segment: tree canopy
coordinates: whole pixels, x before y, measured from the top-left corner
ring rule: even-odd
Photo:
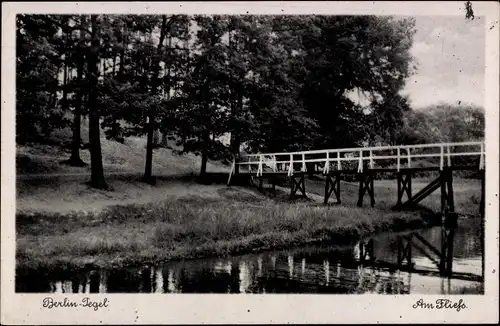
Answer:
[[[100,129],[108,138],[120,141],[131,135],[148,135],[144,180],[151,181],[155,130],[172,135],[185,151],[201,154],[201,174],[205,174],[208,159],[229,161],[241,151],[284,151],[359,146],[370,144],[390,144],[451,139],[455,141],[481,137],[485,118],[476,108],[446,108],[438,106],[424,113],[411,110],[409,100],[400,93],[415,67],[410,52],[415,31],[413,19],[382,16],[268,16],[102,15],[17,15],[17,142],[41,142],[54,130],[71,123],[74,131],[70,164],[78,164],[81,143],[80,128],[81,117],[89,116],[89,136],[94,186],[105,189],[100,144]],[[441,125],[433,124],[433,119],[447,122]],[[229,144],[220,140],[228,135]]]

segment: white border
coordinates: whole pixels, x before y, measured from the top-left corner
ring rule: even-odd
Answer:
[[[472,2],[475,16],[486,20],[486,64],[485,87],[487,172],[486,211],[486,280],[484,296],[463,295],[469,308],[458,312],[451,310],[416,310],[411,307],[419,297],[431,301],[443,296],[327,295],[201,295],[183,294],[91,295],[95,299],[107,297],[110,302],[110,308],[96,312],[83,309],[69,309],[49,310],[42,308],[41,301],[46,295],[14,294],[15,204],[15,97],[15,13],[101,13],[154,14],[158,13],[241,14],[323,14],[432,15],[457,15],[465,18],[464,1],[454,2],[402,2],[190,2],[180,3],[140,2],[62,3],[56,2],[2,3],[2,35],[1,184],[2,193],[1,236],[1,324],[62,324],[179,323],[372,323],[380,322],[405,323],[411,322],[460,323],[498,322],[498,206],[499,84],[499,5],[495,2]],[[85,295],[73,295],[75,299]]]

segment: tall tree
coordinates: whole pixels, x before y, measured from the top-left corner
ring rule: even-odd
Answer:
[[[370,102],[377,103],[393,97],[401,90],[411,72],[411,59],[410,51],[414,29],[414,21],[410,19],[398,20],[390,17],[368,16],[313,16],[288,19],[287,25],[288,29],[280,33],[287,34],[294,30],[295,37],[299,36],[301,47],[297,51],[305,68],[304,79],[301,95],[309,117],[315,120],[319,125],[318,136],[311,145],[315,148],[334,147],[349,147],[361,144],[364,139],[364,130],[359,127],[364,121],[364,108],[349,96],[350,92],[357,91],[368,93]]]
[[[81,140],[81,128],[82,116],[85,111],[83,107],[85,94],[88,91],[84,84],[85,64],[85,53],[88,47],[89,35],[83,30],[88,30],[87,21],[87,16],[81,16],[73,16],[68,20],[66,24],[62,24],[62,30],[69,36],[66,40],[65,52],[65,60],[67,67],[71,71],[76,70],[76,77],[69,79],[63,94],[63,100],[67,106],[73,107],[72,139],[71,144],[71,156],[65,163],[74,166],[86,166],[80,156]],[[69,94],[72,95],[71,100],[66,99]]]
[[[185,152],[194,152],[201,155],[200,179],[204,178],[209,158],[221,153],[225,155],[224,147],[218,139],[227,129],[227,118],[228,114],[227,105],[228,93],[226,84],[222,82],[225,58],[225,47],[221,39],[227,32],[229,21],[228,17],[222,16],[196,16],[195,20],[198,30],[192,55],[190,72],[184,82],[183,89],[183,101],[182,110],[179,110],[176,116],[176,120],[178,127],[178,134]]]
[[[164,44],[166,38],[169,31],[176,22],[178,18],[177,16],[172,16],[167,18],[167,16],[163,15],[161,20],[160,35],[156,53],[153,57],[152,68],[153,66],[153,76],[151,94],[153,96],[160,96],[162,89],[162,83],[161,76],[162,70],[161,61],[165,58]],[[154,143],[153,142],[153,135],[157,125],[156,121],[160,118],[150,109],[148,113],[147,134],[147,146],[146,163],[144,177],[144,181],[150,181],[152,176],[152,160]],[[170,85],[166,85],[170,92]]]
[[[91,158],[91,178],[90,185],[99,189],[107,189],[108,186],[105,180],[102,158],[102,154],[100,136],[100,128],[99,124],[100,116],[100,109],[98,105],[98,86],[99,68],[98,66],[100,62],[99,57],[101,42],[101,33],[99,19],[98,15],[91,15],[91,45],[88,54],[88,58],[87,62],[88,66],[88,84],[87,82],[89,98],[88,100],[89,124],[89,138]]]

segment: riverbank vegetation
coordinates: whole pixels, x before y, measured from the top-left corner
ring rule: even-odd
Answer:
[[[243,189],[220,186],[206,186],[205,190],[210,196],[193,195],[167,198],[153,204],[133,204],[109,207],[99,212],[82,211],[63,214],[31,212],[18,213],[16,220],[17,236],[17,260],[18,268],[56,267],[60,268],[83,267],[88,265],[106,267],[157,262],[168,259],[182,259],[215,255],[222,255],[295,246],[318,241],[340,243],[348,243],[361,236],[384,230],[422,227],[424,223],[421,217],[413,213],[388,212],[380,210],[329,206],[307,202],[290,203],[273,200]]]
[[[326,206],[319,202],[300,199],[289,201],[287,193],[279,192],[273,197],[265,196],[253,189],[215,185],[200,185],[190,180],[160,180],[154,187],[131,179],[125,180],[114,180],[110,183],[116,191],[97,192],[79,182],[65,182],[64,189],[59,195],[50,191],[55,185],[47,185],[45,192],[38,186],[31,195],[31,200],[21,201],[16,218],[17,268],[81,268],[89,265],[104,267],[151,263],[165,260],[234,254],[260,250],[284,248],[303,245],[313,242],[336,243],[348,243],[362,236],[381,231],[395,231],[425,227],[428,222],[437,221],[431,213],[389,211],[384,205],[395,200],[395,195],[380,191],[379,202],[375,208],[358,208],[348,200],[341,205]],[[479,208],[469,199],[462,197],[465,201],[457,201],[457,211],[461,212],[468,207]],[[343,183],[343,198],[355,197],[354,184]],[[463,187],[457,186],[469,195],[472,188],[467,188],[465,182]]]

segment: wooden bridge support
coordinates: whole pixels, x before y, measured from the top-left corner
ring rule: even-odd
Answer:
[[[398,193],[396,208],[400,208],[402,205],[402,200],[406,192],[406,195],[409,202],[412,198],[412,175],[411,171],[401,171],[397,173]]]
[[[482,276],[484,281],[485,263],[485,210],[486,206],[485,201],[485,170],[483,169],[484,170],[480,170],[481,176],[481,196],[480,205],[481,225],[480,229],[481,231],[480,238],[482,258]]]
[[[443,275],[451,276],[452,273],[453,257],[454,237],[458,222],[458,217],[455,211],[453,188],[453,183],[452,170],[445,167],[441,173],[441,183],[440,181],[441,194],[441,249],[440,270]]]
[[[257,186],[258,191],[262,193],[263,193],[265,189],[264,186],[264,180],[266,177],[271,186],[269,190],[273,191],[271,192],[275,194],[276,194],[276,178],[274,177],[254,176],[250,176],[250,186]]]
[[[251,187],[255,186],[255,179],[256,177],[252,175],[249,175],[248,178],[248,185]]]
[[[340,173],[337,173],[333,175],[326,174],[325,192],[324,199],[324,204],[327,204],[330,197],[332,193],[335,195],[337,202],[335,203],[339,204],[341,203],[340,194]]]
[[[452,227],[450,228],[446,227],[442,227],[442,248],[440,266],[441,275],[451,277],[452,273],[453,263],[454,238],[456,227]],[[448,223],[456,223],[457,215],[451,212],[447,218]]]
[[[455,210],[454,200],[453,187],[453,181],[452,170],[449,168],[444,168],[441,172],[440,182],[441,192],[441,212],[444,219],[445,213],[450,212],[454,212]]]
[[[411,271],[413,267],[412,258],[412,252],[411,241],[405,237],[401,236],[403,237],[399,237],[398,242],[398,244],[397,265],[399,269],[403,269],[404,263],[406,259],[406,266],[408,271]]]
[[[458,216],[455,211],[453,187],[453,181],[452,168],[446,167],[440,172],[440,176],[421,191],[414,197],[409,200],[409,202],[417,203],[426,197],[436,189],[440,187],[441,207],[441,248],[440,252],[421,237],[417,237],[418,240],[438,255],[439,259],[438,267],[441,275],[451,277],[452,274],[453,260],[454,238],[456,229],[458,224]]]
[[[298,175],[294,175],[290,177],[291,179],[291,188],[290,199],[293,199],[296,195],[297,190],[300,190],[301,193],[304,198],[308,198],[307,197],[305,190],[305,174],[302,174]]]
[[[481,187],[481,191],[480,208],[480,214],[483,219],[484,219],[485,213],[485,206],[486,208],[485,201],[485,170],[480,170]]]
[[[259,181],[258,188],[259,192],[263,192],[263,177],[261,176],[259,177],[257,177]]]
[[[372,173],[368,172],[363,172],[365,173],[359,173],[358,176],[360,181],[359,186],[359,192],[357,206],[362,208],[363,204],[363,199],[366,192],[368,192],[370,199],[371,207],[374,207],[375,203],[374,194],[374,177]]]
[[[414,197],[413,201],[420,201],[434,191],[435,189],[440,188],[441,192],[441,250],[437,249],[421,236],[416,233],[401,239],[398,245],[398,266],[401,267],[405,259],[411,261],[411,247],[414,246],[423,253],[437,265],[441,276],[452,276],[453,259],[454,239],[455,233],[458,223],[458,216],[455,211],[453,188],[453,183],[452,170],[449,168],[444,168],[440,173],[439,177],[431,183]],[[416,239],[439,258],[437,260],[433,259],[431,255],[427,254],[423,248],[417,245]],[[402,181],[402,183],[408,184],[408,181]]]

